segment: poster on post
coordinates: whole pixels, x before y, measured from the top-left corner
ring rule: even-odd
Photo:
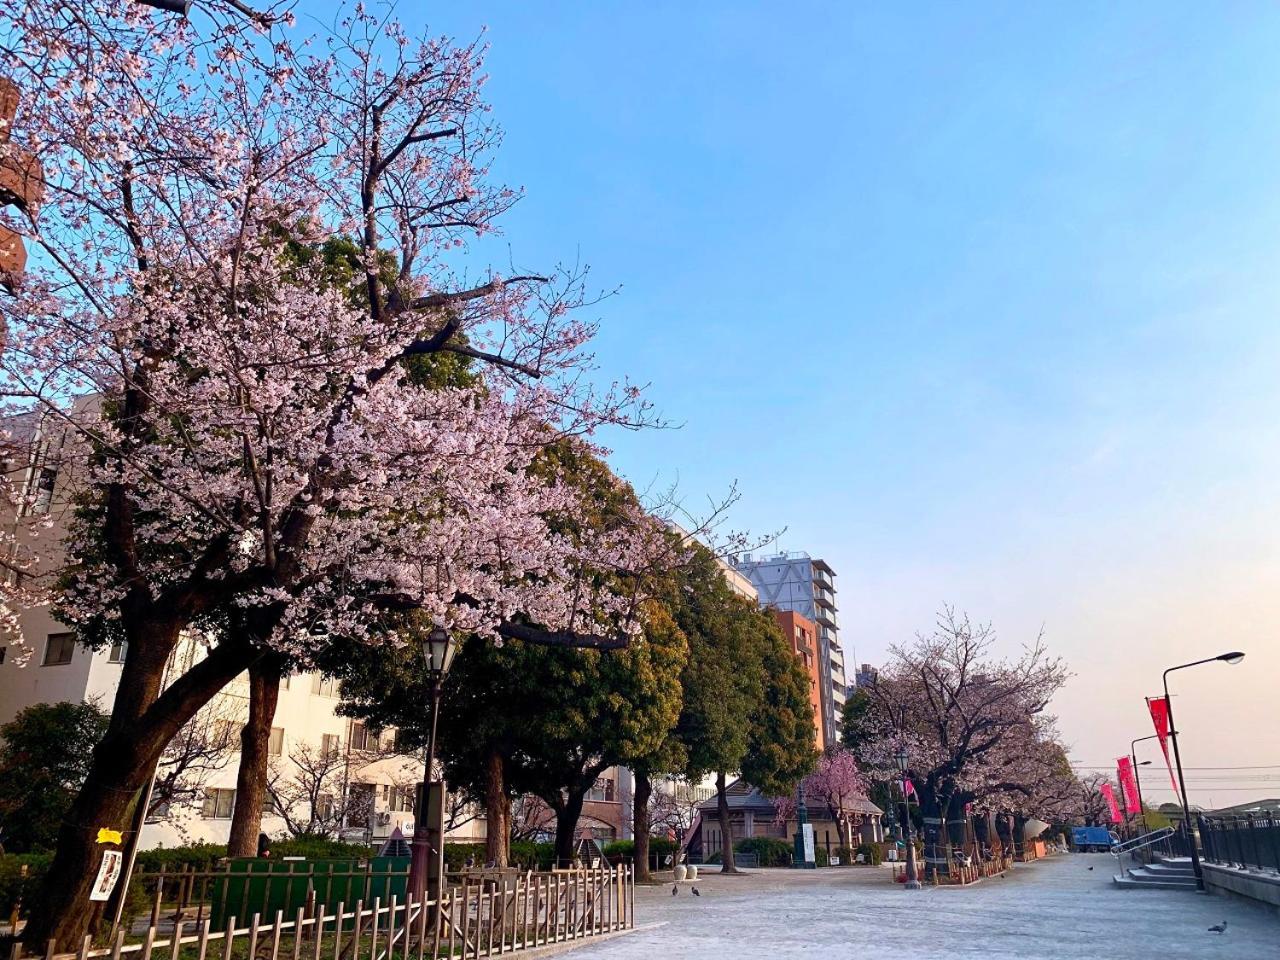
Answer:
[[[103,853],[103,858],[89,896],[89,901],[104,902],[108,899],[118,880],[121,872],[123,856],[120,851],[106,849]]]
[[[806,863],[815,863],[815,838],[813,825],[809,823],[805,823],[802,827],[802,831],[805,860]]]

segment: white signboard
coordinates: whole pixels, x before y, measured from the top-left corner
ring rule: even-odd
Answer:
[[[122,852],[114,850],[105,850],[102,860],[89,897],[89,901],[107,901],[119,878],[122,868]]]
[[[831,866],[841,866],[841,861],[838,856],[832,856],[828,859]]]
[[[805,860],[806,864],[815,862],[815,841],[813,825],[809,823],[805,823],[802,827],[802,831]]]

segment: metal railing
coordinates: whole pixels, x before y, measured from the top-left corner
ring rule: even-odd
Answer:
[[[1270,815],[1256,816],[1249,814],[1242,817],[1220,818],[1201,818],[1199,822],[1203,851],[1203,859],[1208,862],[1245,868],[1280,872],[1280,816]]]
[[[404,902],[393,892],[387,900],[376,894],[371,901],[326,903],[313,886],[303,904],[290,911],[278,909],[267,915],[256,911],[246,917],[231,916],[216,930],[206,910],[198,921],[177,914],[170,924],[149,923],[137,943],[122,926],[109,946],[94,948],[88,935],[75,953],[56,953],[52,942],[33,954],[30,945],[15,944],[12,960],[30,956],[51,960],[156,960],[161,954],[171,960],[231,960],[238,957],[253,960],[421,960],[439,957],[479,958],[597,936],[634,927],[634,871],[628,863],[617,867],[520,874],[506,878],[462,878],[460,885],[449,890],[439,901]]]
[[[1175,831],[1170,827],[1165,827],[1127,840],[1113,846],[1109,850],[1110,854],[1118,859],[1124,854],[1139,849],[1157,845],[1174,835]]]

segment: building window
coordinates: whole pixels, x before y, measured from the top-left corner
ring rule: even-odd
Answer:
[[[586,800],[610,802],[615,801],[615,785],[613,779],[603,778],[598,778],[595,783],[594,787],[587,792]]]
[[[127,653],[127,642],[122,640],[113,643],[110,649],[108,660],[110,663],[123,664]]]
[[[233,745],[238,745],[240,731],[243,725],[228,719],[218,719],[212,723],[212,732],[214,742],[226,748],[233,748]]]
[[[340,736],[333,734],[323,734],[321,740],[321,754],[323,759],[332,759],[338,757],[340,750]]]
[[[339,683],[337,679],[325,676],[321,674],[314,674],[312,684],[312,693],[317,695],[335,698],[339,696]]]
[[[207,819],[231,819],[233,811],[236,791],[232,789],[213,788],[206,791],[202,809],[202,816]]]
[[[3,664],[5,660],[7,652],[7,647],[0,647],[0,664]]]
[[[36,514],[46,514],[50,508],[57,477],[57,469],[52,467],[43,467],[37,480],[35,498],[33,503],[32,512]]]
[[[171,810],[170,803],[163,802],[156,805],[152,811],[147,816],[145,822],[152,823],[167,820],[171,814]]]
[[[279,727],[272,727],[270,733],[268,743],[268,751],[270,756],[281,756],[283,752],[284,734],[284,729]]]
[[[315,807],[317,819],[324,821],[331,821],[334,815],[334,797],[330,794],[322,794],[318,796]]]
[[[393,812],[413,812],[415,808],[416,788],[411,786],[397,786],[392,789],[389,802],[389,809]]]
[[[350,744],[352,749],[362,751],[377,751],[379,747],[379,739],[377,735],[366,727],[364,723],[356,721],[352,724]]]
[[[75,645],[75,636],[72,632],[49,634],[45,654],[42,665],[59,665],[66,664],[71,662]]]

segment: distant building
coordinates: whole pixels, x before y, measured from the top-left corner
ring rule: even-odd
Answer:
[[[772,613],[796,655],[802,662],[809,677],[810,701],[814,716],[815,742],[821,750],[833,745],[826,736],[822,719],[823,711],[818,650],[817,627],[815,623],[799,613],[774,609]]]
[[[870,665],[865,663],[860,665],[855,675],[854,688],[874,686],[878,678],[878,670]]]
[[[833,569],[825,562],[802,552],[790,552],[757,559],[745,554],[736,564],[737,570],[751,581],[758,593],[758,602],[762,607],[798,613],[814,622],[818,629],[819,678],[822,710],[822,743],[836,743],[839,736],[839,721],[848,693],[844,653],[838,637],[837,612]]]
[[[775,803],[747,782],[737,779],[726,787],[731,835],[734,843],[744,839],[761,837],[788,840],[798,831],[797,820],[778,821]],[[689,845],[692,857],[700,854],[703,860],[723,852],[724,842],[718,817],[716,797],[712,797],[698,805],[700,816],[694,828],[695,833]],[[884,840],[882,821],[883,810],[863,796],[849,805],[850,834],[855,844],[880,842]],[[806,804],[808,820],[813,825],[816,845],[832,854],[839,848],[839,828],[825,804],[814,801]]]

